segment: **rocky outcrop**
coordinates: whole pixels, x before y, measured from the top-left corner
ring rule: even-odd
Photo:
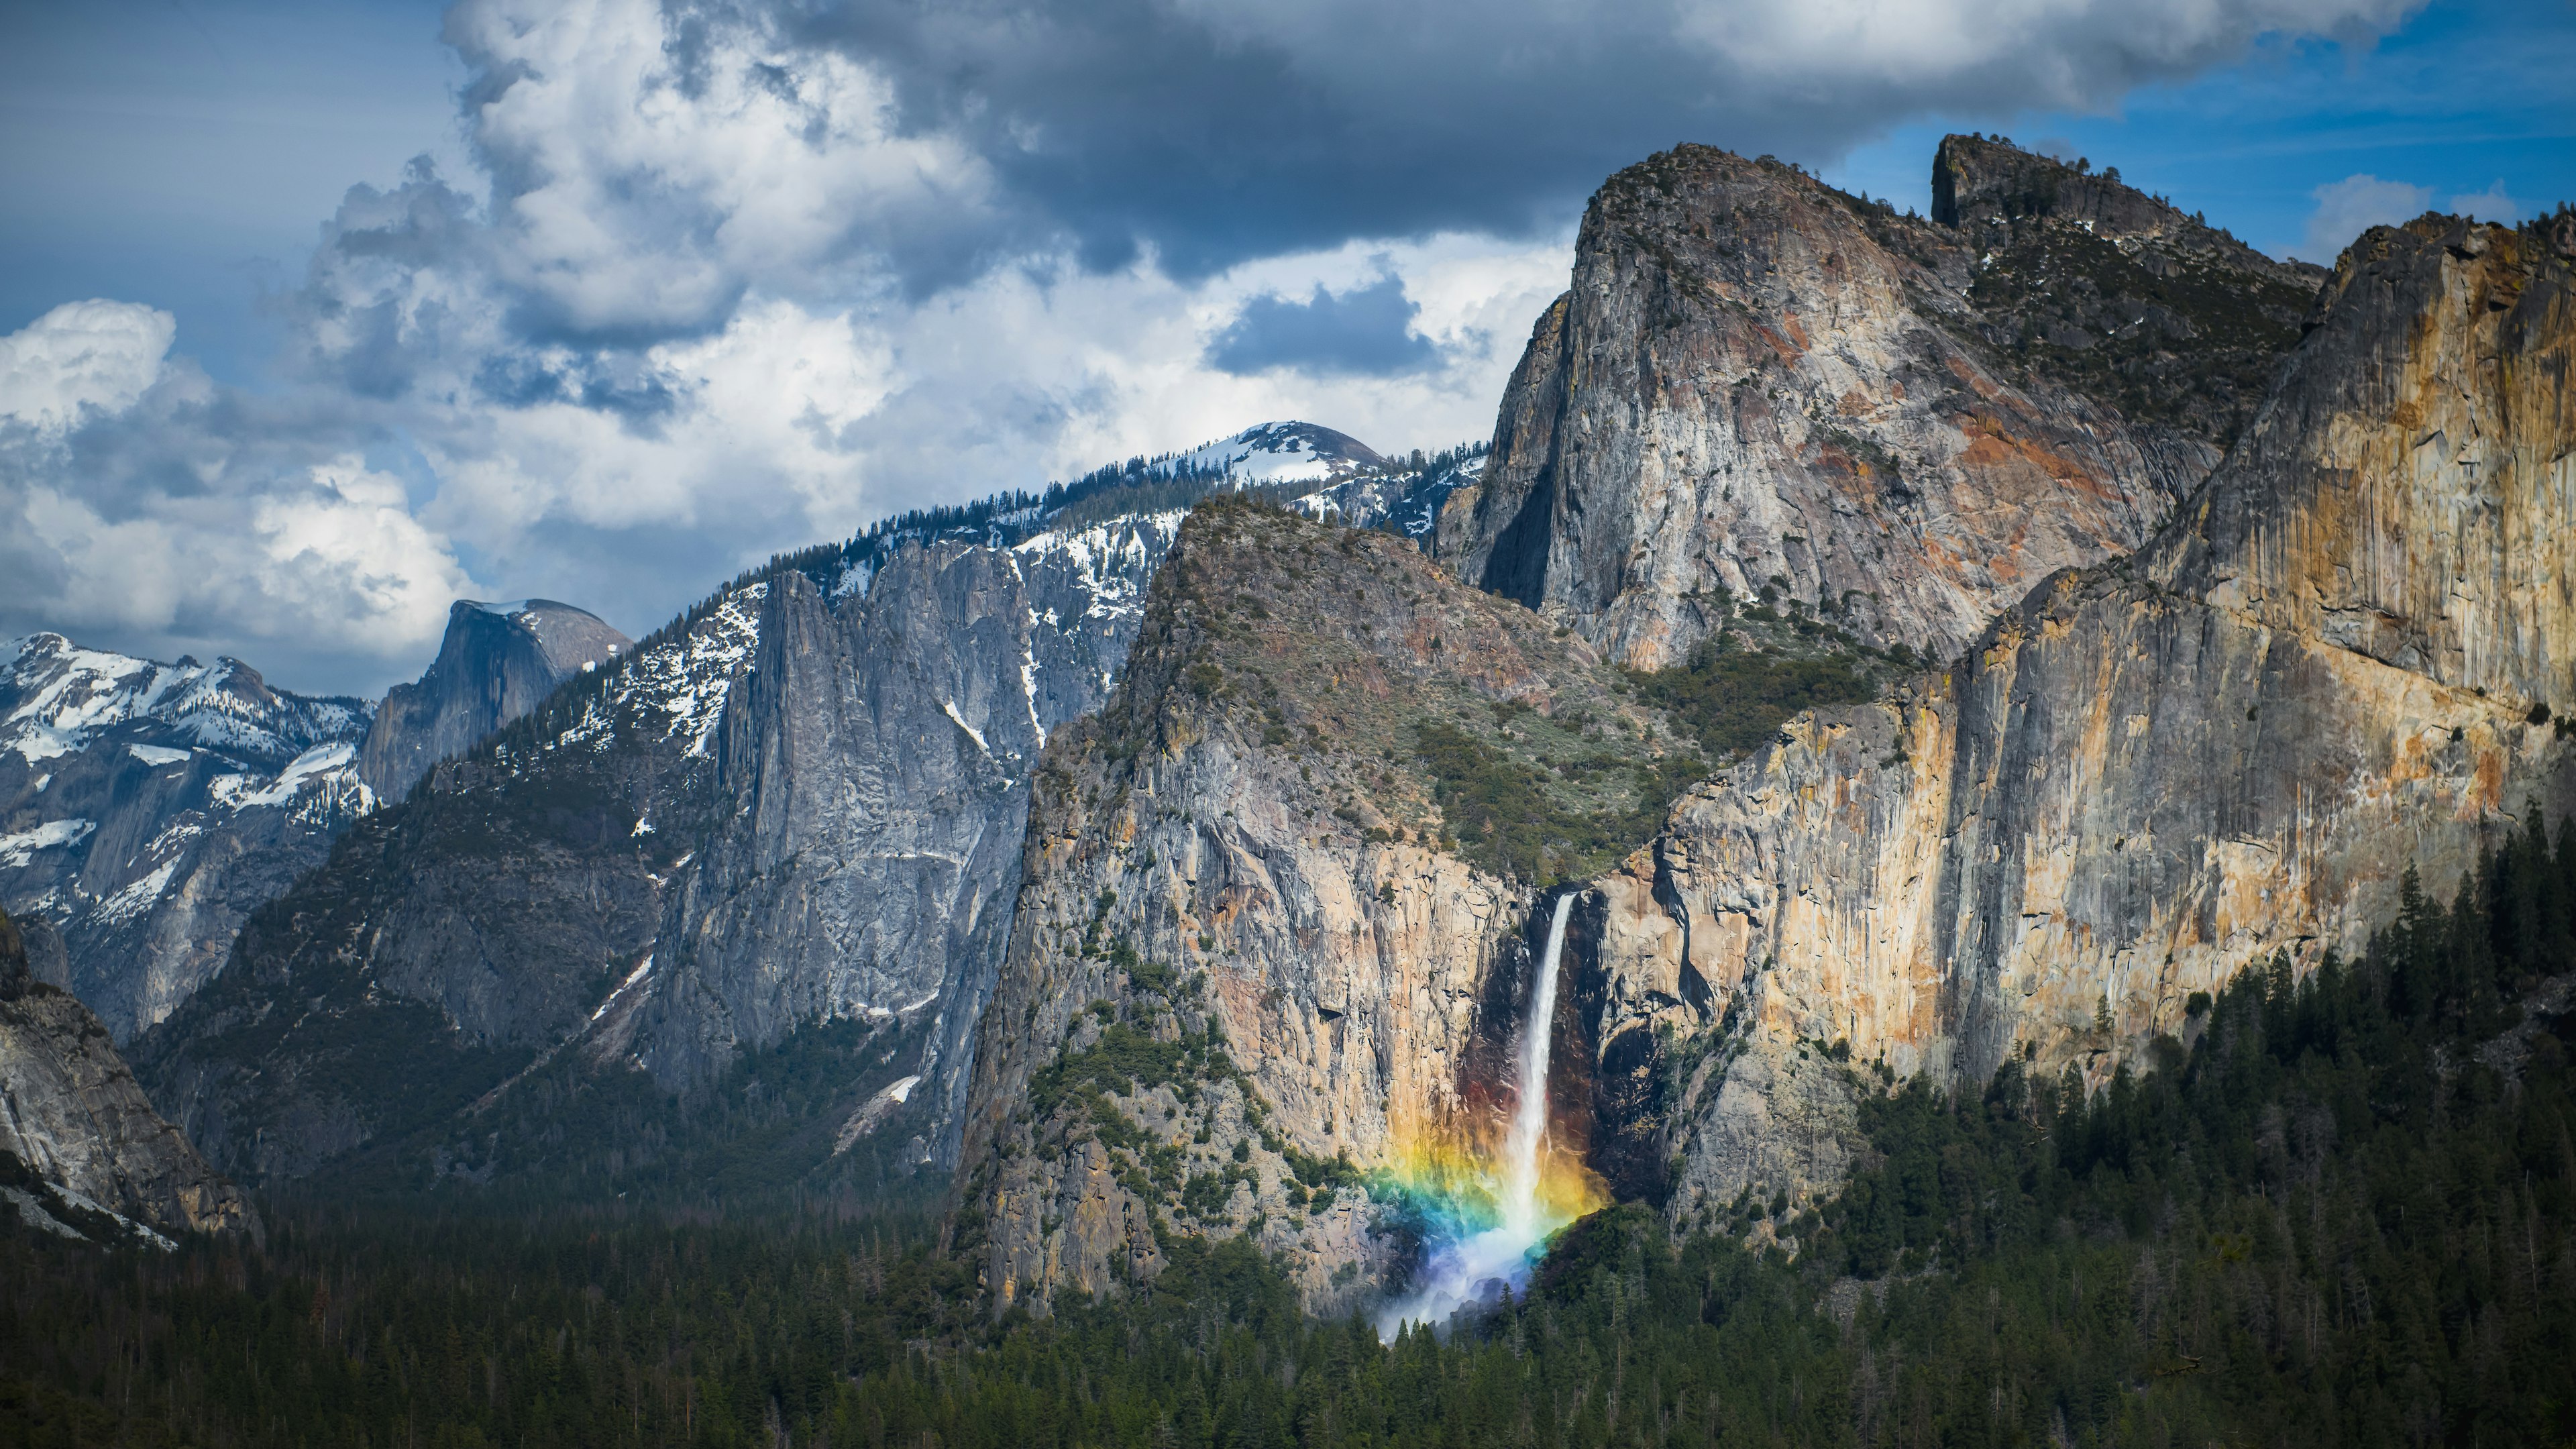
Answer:
[[[304,697],[269,687],[256,670],[235,660],[165,664],[80,647],[58,635],[40,634],[0,646],[0,904],[22,917],[56,925],[66,948],[60,982],[93,1008],[120,1043],[166,1016],[221,968],[242,919],[324,858],[332,838],[373,804],[353,761],[371,714],[363,701]]]
[[[1835,190],[1783,164],[1687,145],[1614,176],[1591,201],[1578,241],[1573,286],[1540,320],[1507,391],[1482,480],[1452,497],[1439,530],[1439,550],[1466,577],[1569,626],[1621,663],[1650,668],[1682,663],[1750,595],[1797,601],[1873,644],[1901,643],[1947,658],[2044,577],[2132,550],[2215,463],[2225,439],[2200,428],[2137,420],[2069,385],[2047,354],[2002,343],[2010,311],[1990,316],[1978,299],[1983,260],[1968,235]],[[2273,299],[2277,270],[2195,273],[2197,312],[2250,316]],[[2116,245],[2068,222],[2026,228],[2040,258]],[[2286,320],[2267,335],[2284,348],[2296,335]]]
[[[235,1187],[212,1172],[179,1132],[155,1113],[97,1017],[70,994],[33,977],[19,926],[0,912],[0,1193],[30,1222],[76,1238],[91,1219],[113,1228],[140,1223],[165,1233],[257,1231],[257,1218]]]
[[[2576,807],[2576,748],[2565,725],[2576,700],[2576,398],[2565,382],[2576,345],[2576,285],[2543,234],[2431,218],[2367,234],[2345,255],[2275,393],[2227,464],[2166,531],[2133,558],[2056,577],[1994,623],[1958,663],[1875,705],[1799,719],[1777,744],[1690,794],[1662,838],[1623,870],[1603,969],[1658,980],[1685,969],[1711,985],[1709,1065],[1660,1107],[1684,1166],[1671,1206],[1683,1218],[1745,1192],[1808,1191],[1837,1181],[1831,1087],[1783,1126],[1781,1074],[1816,1076],[1829,1043],[1894,1075],[1979,1083],[2010,1057],[2098,1082],[2152,1035],[2184,1031],[2188,998],[2279,952],[2305,970],[2331,949],[2354,953],[2391,913],[2410,867],[2440,895],[2530,802],[2552,819]],[[1625,1030],[1651,1030],[1656,1013],[1628,1011]]]
[[[1461,586],[1404,542],[1246,504],[1208,503],[1193,513],[1154,587],[1136,653],[1106,708],[1051,740],[1038,775],[1008,959],[983,1019],[968,1117],[961,1231],[998,1309],[1151,1276],[1172,1234],[1250,1235],[1287,1260],[1310,1305],[1329,1310],[1384,1286],[1407,1262],[1357,1182],[1363,1171],[1404,1176],[1460,1162],[1496,1135],[1503,1063],[1528,987],[1528,922],[1541,880],[1590,871],[1588,851],[1614,857],[1658,818],[1660,766],[1681,754],[1668,721],[1631,703],[1592,649],[1515,604]],[[1566,1171],[1579,1173],[1580,1134],[1557,1139]],[[1589,1114],[1564,1102],[1569,1131]]]
[[[1965,298],[1975,309],[1969,333],[1998,356],[2117,408],[2134,425],[2169,429],[2222,446],[2237,440],[2263,399],[2281,356],[2294,344],[2326,272],[2304,262],[2274,260],[2164,201],[2120,185],[2116,167],[2096,174],[2082,158],[2072,165],[1986,138],[1952,135],[1941,143],[1933,163],[1934,217],[1978,258]]]
[[[549,600],[534,599],[508,603],[455,601],[438,655],[419,681],[393,687],[376,713],[360,755],[360,775],[379,798],[399,801],[436,762],[461,754],[504,725],[524,715],[571,676],[603,666],[632,645],[632,640],[588,612]]]

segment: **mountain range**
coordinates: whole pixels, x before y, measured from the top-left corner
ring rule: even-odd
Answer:
[[[2240,974],[2358,955],[2417,881],[2444,895],[2517,827],[2576,810],[2576,403],[2576,216],[2508,228],[2437,216],[2365,233],[2331,271],[2277,261],[2119,180],[1979,137],[1948,137],[1933,160],[1934,215],[1906,216],[1779,162],[1684,145],[1611,177],[1586,209],[1568,289],[1535,324],[1487,445],[1396,460],[1322,427],[1285,422],[1036,493],[908,515],[749,571],[637,642],[567,605],[458,603],[436,664],[379,705],[278,695],[239,663],[162,665],[23,640],[0,702],[0,900],[60,927],[59,976],[106,1020],[162,1115],[222,1174],[269,1189],[705,1202],[820,1189],[931,1199],[992,1313],[1126,1290],[1212,1240],[1257,1243],[1318,1312],[1383,1303],[1424,1269],[1427,1223],[1492,1161],[1524,1031],[1550,1042],[1545,1188],[1568,1216],[1617,1202],[1797,1251],[1800,1216],[1872,1165],[1863,1116],[1908,1081],[1974,1089],[2008,1067],[2088,1093],[2173,1060]],[[1565,989],[1534,1029],[1527,1006],[1561,957]]]

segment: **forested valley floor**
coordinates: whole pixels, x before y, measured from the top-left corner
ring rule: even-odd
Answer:
[[[2569,1445],[2576,1434],[2576,1146],[2567,991],[2576,968],[2576,826],[2550,842],[2536,818],[2443,904],[2415,890],[2362,960],[2251,972],[2096,1092],[2007,1068],[1981,1091],[1947,1094],[1919,1084],[1865,1094],[1876,1163],[1818,1212],[1751,1200],[1677,1238],[1644,1206],[1614,1208],[1568,1230],[1523,1298],[1441,1336],[1303,1317],[1281,1274],[1246,1245],[1173,1240],[1173,1267],[1137,1293],[991,1321],[966,1266],[938,1252],[936,1203],[863,1213],[835,1200],[743,1211],[269,1203],[265,1246],[199,1239],[171,1252],[82,1248],[13,1225],[0,1240],[0,1445],[340,1445],[411,1449],[496,1445],[1176,1446],[2079,1445]],[[1801,1250],[1747,1245],[1758,1218]]]

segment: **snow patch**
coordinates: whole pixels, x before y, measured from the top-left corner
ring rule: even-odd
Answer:
[[[97,828],[93,821],[73,818],[46,822],[28,831],[0,837],[0,868],[22,868],[38,850],[68,847],[84,838]]]
[[[943,709],[956,725],[971,737],[981,751],[990,757],[992,753],[981,731],[968,724],[953,703],[943,701]]]
[[[163,863],[151,872],[127,885],[102,901],[93,914],[94,921],[110,925],[121,925],[146,912],[159,901],[175,873],[179,862],[174,859]]]
[[[655,961],[655,955],[648,953],[641,963],[604,999],[589,1019],[589,1023],[594,1024],[629,990],[645,979],[652,969]]]
[[[139,744],[129,745],[129,751],[134,757],[155,768],[184,762],[191,757],[192,751]]]
[[[255,790],[242,791],[240,787],[247,783],[247,777],[232,775],[220,777],[216,782],[218,800],[237,810],[257,806],[275,807],[290,803],[309,781],[349,767],[355,759],[356,747],[348,742],[313,746],[297,757],[267,785]],[[231,792],[222,790],[226,782],[235,782]]]

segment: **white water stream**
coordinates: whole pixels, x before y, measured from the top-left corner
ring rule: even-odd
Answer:
[[[1548,1088],[1553,1021],[1562,946],[1575,891],[1558,896],[1518,1047],[1514,1112],[1504,1141],[1495,1225],[1465,1238],[1439,1244],[1433,1250],[1414,1291],[1388,1307],[1377,1324],[1382,1337],[1389,1340],[1407,1323],[1444,1324],[1458,1308],[1498,1295],[1497,1282],[1520,1290],[1555,1223],[1545,1221],[1540,1201],[1540,1154],[1548,1128]]]

